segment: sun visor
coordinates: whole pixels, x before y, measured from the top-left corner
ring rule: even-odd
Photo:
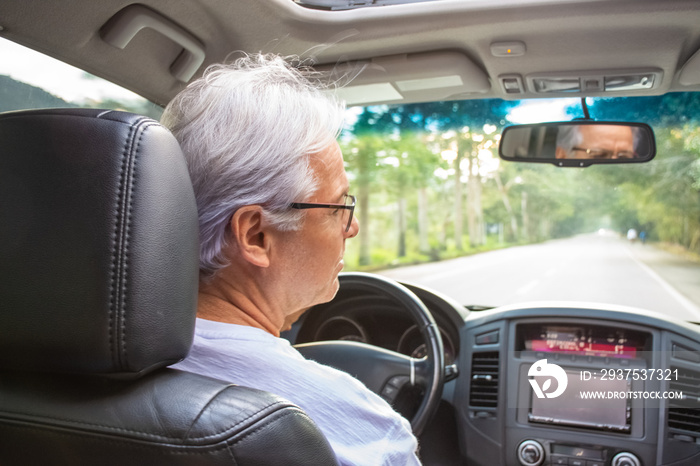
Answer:
[[[685,64],[682,69],[679,76],[679,83],[685,86],[689,86],[700,85],[700,50],[698,50]]]
[[[315,67],[320,71],[331,71],[336,81],[342,84],[335,90],[348,106],[448,100],[486,92],[492,87],[486,73],[467,57],[459,52],[442,51],[438,52],[396,55],[374,58],[367,60],[345,62],[337,65],[322,65]]]

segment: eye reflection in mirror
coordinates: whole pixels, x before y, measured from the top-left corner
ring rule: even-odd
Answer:
[[[636,163],[650,161],[655,155],[655,143],[652,129],[646,124],[634,123],[583,121],[512,126],[507,128],[503,132],[499,146],[499,155],[504,160],[524,162],[541,162],[552,163],[559,166],[572,166],[581,167],[602,163]]]
[[[559,159],[629,159],[637,157],[635,150],[639,132],[638,128],[620,125],[568,125],[558,128],[555,157]]]

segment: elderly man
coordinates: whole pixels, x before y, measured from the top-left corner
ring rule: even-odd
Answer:
[[[345,107],[323,91],[322,75],[288,65],[280,56],[258,55],[237,59],[233,64],[210,67],[202,78],[191,84],[168,105],[161,120],[174,133],[185,153],[198,205],[200,229],[200,286],[195,339],[190,355],[175,367],[279,394],[302,407],[326,435],[341,464],[400,465],[418,464],[417,443],[409,423],[359,381],[344,373],[303,358],[280,334],[281,330],[311,306],[331,300],[338,290],[338,274],[343,267],[344,241],[357,235],[359,225],[353,214],[355,199],[351,195],[337,138]]]

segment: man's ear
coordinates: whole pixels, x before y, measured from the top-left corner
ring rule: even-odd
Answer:
[[[257,205],[248,205],[240,208],[235,212],[230,221],[232,240],[236,242],[237,248],[242,257],[250,263],[259,267],[268,267],[270,263],[270,238],[266,231],[262,208]]]

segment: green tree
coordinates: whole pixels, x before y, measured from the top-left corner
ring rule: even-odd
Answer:
[[[76,105],[68,102],[48,92],[41,88],[18,81],[5,75],[0,75],[0,112],[38,108],[47,108],[76,107]]]
[[[342,141],[342,148],[349,172],[357,188],[357,205],[356,209],[360,226],[358,237],[360,244],[358,262],[360,266],[369,265],[371,261],[370,226],[370,195],[372,191],[372,185],[377,175],[377,168],[381,157],[386,146],[382,133],[374,130],[377,123],[376,116],[372,109],[368,107],[362,113],[355,124],[355,131],[350,137],[346,135]]]
[[[661,96],[595,99],[590,107],[592,117],[599,120],[643,121],[654,127],[657,145],[657,157],[649,163],[631,166],[592,167],[588,170],[594,169],[591,174],[603,188],[615,190],[608,207],[613,222],[620,232],[632,227],[648,232],[652,238],[679,244],[693,250],[700,250],[700,138],[698,127],[700,117],[695,110],[700,107],[700,96],[696,93],[671,93]],[[573,105],[568,112],[574,116],[580,114],[580,109]]]
[[[435,177],[434,172],[440,163],[440,157],[432,148],[427,134],[420,132],[404,131],[398,136],[387,140],[387,154],[383,179],[387,188],[397,202],[398,252],[398,257],[406,257],[407,213],[408,203],[415,197],[417,209],[417,226],[419,241],[419,251],[425,254],[429,253],[428,224],[428,189],[431,185]]]

